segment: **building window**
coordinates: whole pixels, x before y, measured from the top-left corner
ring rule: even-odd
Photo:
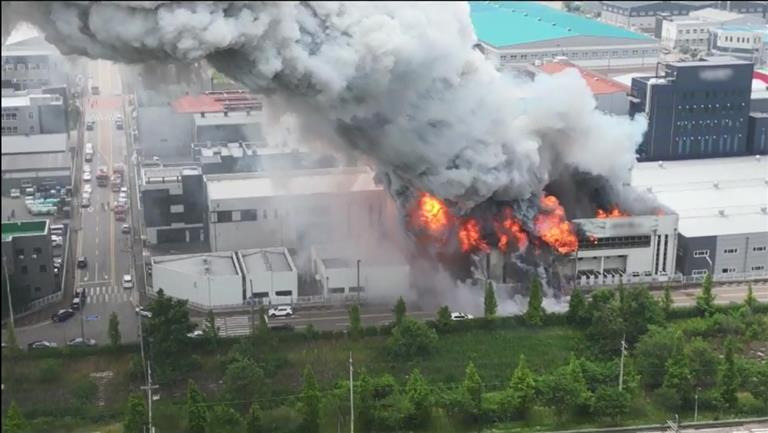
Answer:
[[[329,291],[332,294],[344,294],[344,288],[342,287],[338,287],[336,288],[330,288]]]
[[[28,118],[31,119],[35,118],[34,117],[33,112],[29,112],[28,114]]]
[[[258,210],[242,210],[241,213],[241,220],[244,221],[258,221]]]
[[[15,250],[15,255],[18,256],[24,256],[24,249],[22,248],[20,248]]]
[[[24,275],[28,274],[28,267],[26,265],[22,265],[20,269],[21,269],[21,274]]]
[[[708,271],[705,269],[695,269],[697,270],[693,270],[691,275],[694,276],[703,276],[707,275]]]
[[[767,248],[763,245],[764,246],[756,246],[752,248],[752,251],[755,252],[759,253],[760,252],[765,252]]]
[[[217,214],[217,222],[220,223],[225,223],[232,222],[232,212],[230,211],[218,211]]]
[[[39,266],[39,272],[42,273],[46,273],[47,271],[47,266],[44,264]]]
[[[267,210],[263,210],[263,212],[262,216],[264,220],[267,220],[268,219],[268,215]]]
[[[738,249],[736,248],[726,248],[728,249],[724,249],[723,252],[725,254],[734,254],[738,253]]]
[[[39,286],[35,286],[37,287],[34,287],[34,291],[37,293],[41,292],[41,288]]]
[[[751,269],[753,271],[761,271],[765,270],[765,265],[754,265],[756,266],[752,266]]]
[[[693,253],[693,257],[708,257],[709,255],[709,250],[695,250]]]
[[[292,296],[292,291],[290,290],[283,290],[281,291],[276,291],[275,294],[277,296]]]
[[[38,255],[42,254],[42,248],[38,247],[34,247],[33,250],[33,254]]]
[[[722,268],[722,272],[720,273],[726,274],[730,273],[734,273],[736,272],[736,268],[734,267],[731,267],[727,268]]]

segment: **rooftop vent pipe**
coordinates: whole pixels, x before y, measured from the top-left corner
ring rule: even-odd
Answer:
[[[768,213],[768,207],[764,206],[760,208],[761,213],[765,214]]]
[[[718,181],[714,181],[713,183],[713,187],[716,189],[719,189],[719,183]]]
[[[719,215],[724,217],[726,213],[724,209],[720,209],[719,211],[718,209],[718,213]]]
[[[664,166],[664,162],[662,161],[658,161],[658,164],[659,168],[663,168]]]

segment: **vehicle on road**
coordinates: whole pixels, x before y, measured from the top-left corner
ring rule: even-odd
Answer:
[[[92,180],[92,176],[90,171],[84,171],[83,176],[82,178],[84,182],[89,182]]]
[[[85,184],[83,187],[83,192],[89,194],[89,196],[92,192],[92,188],[91,184]]]
[[[84,300],[87,298],[87,293],[83,287],[82,287],[75,289],[75,297],[80,298]]]
[[[63,238],[62,236],[52,235],[51,237],[52,247],[62,247],[63,245]]]
[[[96,122],[93,120],[88,120],[86,123],[86,130],[90,131],[94,130]]]
[[[75,297],[72,302],[70,308],[71,310],[76,311],[80,311],[84,304],[84,299],[78,298],[80,297]]]
[[[126,202],[127,204],[128,198],[127,193],[121,192],[120,193],[118,199],[119,202]]]
[[[152,313],[141,306],[140,306],[136,308],[136,314],[141,316],[142,317],[150,318],[152,317]]]
[[[72,339],[67,342],[67,346],[74,347],[89,347],[96,346],[96,342],[95,339],[90,338],[86,338],[84,339],[80,337],[78,337]]]
[[[123,187],[120,189],[120,193],[123,194],[124,192],[127,196],[128,192],[128,188],[127,187]]]
[[[15,188],[10,190],[10,197],[13,198],[20,198],[21,193],[19,189],[18,189]]]
[[[113,173],[118,173],[116,174],[124,175],[125,173],[125,168],[124,164],[120,163],[114,163],[112,169]]]
[[[451,320],[457,321],[462,320],[472,319],[474,318],[472,315],[464,313],[457,312],[453,312],[452,314],[451,312]]]
[[[196,330],[192,332],[187,334],[187,337],[194,338],[200,338],[204,336],[204,332],[201,330]]]
[[[64,226],[60,224],[55,224],[57,225],[51,225],[49,230],[51,234],[56,235],[62,235],[64,231]]]
[[[122,186],[122,175],[118,173],[114,173],[111,177],[110,183],[111,187],[112,192],[118,192]]]
[[[52,315],[51,318],[53,322],[64,322],[69,319],[75,315],[74,311],[70,309],[62,309]]]
[[[93,144],[91,143],[86,143],[85,145],[84,154],[85,160],[86,162],[90,162],[93,160],[94,152]]]
[[[124,274],[122,280],[122,287],[125,289],[129,289],[133,288],[133,282],[132,275],[130,274]]]
[[[55,348],[59,346],[54,342],[51,342],[44,340],[38,340],[28,344],[28,348],[30,349],[34,349]]]
[[[291,306],[278,306],[269,310],[268,315],[270,318],[285,317],[290,317],[294,314]]]
[[[81,256],[80,258],[79,256],[77,263],[77,267],[83,269],[81,268],[86,268],[88,264],[87,258],[85,256]]]
[[[91,203],[90,194],[86,194],[84,193],[81,199],[81,207],[86,208],[90,207],[91,205]]]
[[[83,167],[83,171],[91,173],[92,172],[92,168],[90,164],[84,164]]]
[[[131,231],[131,226],[128,224],[123,224],[121,228],[121,233],[125,234],[129,234]]]
[[[97,170],[96,177],[98,186],[103,187],[107,186],[109,182],[109,175],[106,166],[100,166]]]
[[[63,258],[59,256],[57,257],[53,257],[52,261],[54,266],[61,266],[63,261]]]

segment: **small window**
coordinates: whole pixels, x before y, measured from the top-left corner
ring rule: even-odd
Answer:
[[[24,249],[22,248],[20,248],[15,250],[15,255],[18,256],[24,256]]]
[[[31,119],[35,118],[34,117],[33,112],[29,112],[28,114],[28,118]]]
[[[756,266],[752,266],[751,269],[753,271],[761,271],[765,270],[765,265],[754,265]]]
[[[232,212],[230,211],[218,211],[217,214],[217,222],[219,223],[223,223],[232,222]]]
[[[42,254],[42,248],[38,247],[34,247],[33,250],[33,254],[39,255]]]
[[[39,286],[35,286],[37,287],[34,287],[34,291],[37,293],[41,292],[41,288]]]
[[[42,273],[46,273],[47,271],[47,266],[44,264],[39,266],[39,272]]]
[[[727,268],[723,268],[722,271],[723,274],[734,273],[736,272],[736,268],[734,267],[731,267]]]
[[[344,288],[342,287],[337,287],[335,288],[330,288],[329,291],[332,294],[344,294]]]
[[[755,252],[765,252],[767,248],[763,245],[764,246],[756,246],[752,248],[752,251]]]
[[[693,253],[693,257],[708,257],[709,255],[709,250],[695,250]]]
[[[734,254],[738,253],[738,249],[736,248],[726,248],[728,249],[724,249],[723,252],[725,254]]]
[[[22,265],[24,266],[21,266],[21,274],[24,275],[28,274],[28,267],[26,265]]]
[[[703,276],[707,275],[708,271],[705,269],[695,269],[697,270],[693,270],[691,275],[694,276]]]
[[[292,291],[290,290],[282,290],[280,291],[276,291],[275,294],[277,296],[292,296]]]

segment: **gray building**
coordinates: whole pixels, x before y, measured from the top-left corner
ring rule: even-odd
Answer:
[[[54,46],[46,42],[41,35],[2,46],[2,88],[10,88],[18,90],[36,89],[49,86],[68,84],[67,67],[65,59]]]
[[[753,112],[749,114],[748,141],[748,152],[752,154],[768,154],[768,113],[762,112]]]
[[[194,123],[191,114],[185,113],[177,113],[171,106],[139,106],[137,110],[137,121],[138,137],[137,150],[143,158],[162,157],[188,157],[187,160],[191,160],[189,144],[193,142]]]
[[[656,17],[660,15],[671,16],[687,16],[690,12],[707,7],[714,7],[717,2],[695,1],[601,1],[602,8],[600,17],[601,21],[626,28],[651,33],[656,29]]]
[[[2,193],[7,195],[10,189],[26,186],[46,187],[63,186],[70,186],[72,181],[72,156],[67,150],[67,134],[22,135],[8,136],[3,137],[2,154]]]
[[[241,141],[258,142],[264,142],[265,140],[263,133],[263,116],[261,112],[255,111],[226,111],[217,113],[199,113],[194,115],[194,142],[236,142]]]
[[[26,135],[68,133],[66,107],[61,96],[48,94],[4,93],[2,99],[2,135]]]
[[[649,162],[637,164],[632,173],[632,186],[650,192],[661,203],[679,215],[679,231],[677,257],[677,270],[684,275],[701,276],[711,272],[715,278],[727,278],[742,275],[768,275],[768,183],[765,178],[768,173],[768,159],[758,156],[737,157],[665,162],[661,163]]]
[[[649,125],[638,151],[640,161],[686,159],[746,155],[750,149],[747,143],[753,64],[726,57],[718,57],[696,62],[675,62],[661,65],[661,70],[655,76],[637,77],[632,80],[630,99],[630,116],[642,113],[647,116]]]
[[[47,220],[26,220],[26,221],[2,222],[2,257],[4,262],[3,273],[8,272],[8,278],[11,285],[14,305],[22,305],[34,300],[50,295],[57,291],[54,274],[52,247]],[[5,277],[2,284],[5,285]]]
[[[207,212],[203,178],[200,168],[195,166],[143,168],[141,182],[139,186],[141,197],[140,196],[148,243],[155,244],[207,242],[207,232],[204,219]]]

